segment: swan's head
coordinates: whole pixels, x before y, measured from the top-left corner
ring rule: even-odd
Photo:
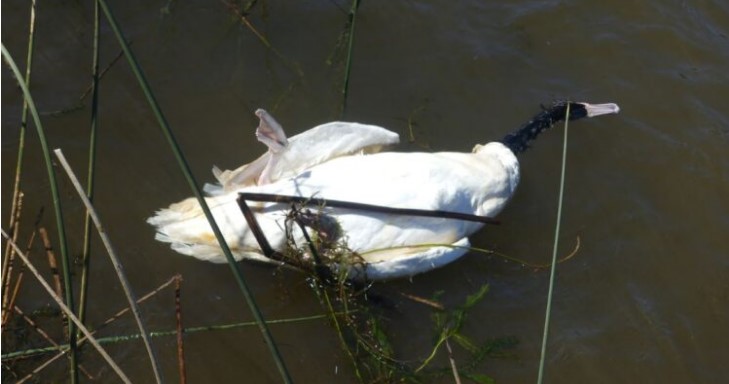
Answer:
[[[514,133],[509,134],[502,139],[502,143],[508,147],[515,154],[520,153],[527,149],[529,142],[533,140],[543,131],[551,127],[557,122],[567,119],[570,120],[575,120],[586,117],[594,117],[609,114],[619,113],[620,109],[616,103],[593,104],[580,102],[561,101],[553,103],[550,107],[542,107],[543,111],[538,114]]]

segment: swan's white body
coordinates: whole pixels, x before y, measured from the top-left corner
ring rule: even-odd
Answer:
[[[270,260],[263,255],[236,202],[239,192],[265,193],[348,201],[398,208],[450,211],[483,216],[493,216],[501,212],[519,182],[519,166],[515,155],[504,145],[496,142],[476,147],[473,153],[401,153],[391,152],[349,155],[364,143],[369,147],[392,143],[392,136],[358,124],[337,122],[336,128],[352,134],[343,136],[349,143],[342,142],[327,129],[318,127],[291,138],[284,157],[287,161],[274,164],[299,164],[295,167],[282,167],[269,184],[255,185],[255,177],[238,178],[236,186],[230,182],[241,169],[223,174],[222,187],[207,187],[212,195],[206,199],[221,230],[236,259]],[[442,266],[462,256],[469,245],[468,236],[481,228],[483,224],[453,219],[404,216],[325,207],[324,212],[337,220],[349,248],[361,255],[366,263],[364,270],[354,268],[350,275],[355,278],[377,280],[410,276]],[[208,261],[222,263],[225,259],[213,233],[196,200],[191,198],[159,211],[147,221],[157,227],[157,240],[170,243],[174,251]],[[286,214],[290,207],[285,204],[247,202],[256,213],[257,221],[274,249],[281,250],[286,245],[285,230]],[[305,149],[327,140],[335,145],[319,146],[321,153],[315,156]],[[296,156],[313,165],[301,166]],[[296,231],[297,242],[301,243],[301,231]],[[379,140],[366,133],[378,133]],[[259,169],[254,174],[259,175],[267,171]]]
[[[340,122],[325,124],[288,139],[278,123],[262,109],[255,112],[262,120],[255,134],[270,150],[257,160],[234,171],[213,170],[221,185],[205,188],[211,194],[207,201],[226,241],[237,259],[272,261],[264,256],[236,201],[239,192],[261,193],[345,201],[396,208],[446,211],[493,217],[502,210],[514,192],[519,182],[519,165],[515,154],[524,150],[539,133],[567,115],[572,119],[619,113],[617,104],[595,104],[563,102],[546,109],[515,133],[505,137],[503,141],[476,146],[472,153],[402,153],[388,152],[365,155],[359,153],[398,142],[397,135],[380,127]],[[349,268],[351,278],[377,280],[410,276],[442,266],[463,255],[469,246],[468,237],[484,224],[447,218],[417,217],[326,207],[320,213],[335,220],[347,246],[361,256],[364,266]],[[176,252],[213,262],[226,261],[196,199],[190,198],[159,211],[147,221],[157,228],[157,240],[170,243]],[[286,216],[290,209],[288,204],[249,202],[259,225],[273,248],[282,252],[286,246]],[[292,232],[296,244],[303,244],[303,232],[295,228]]]

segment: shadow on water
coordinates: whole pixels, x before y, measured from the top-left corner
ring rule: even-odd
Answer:
[[[546,364],[546,379],[553,382],[652,381],[718,382],[729,375],[724,359],[729,353],[729,242],[728,124],[729,8],[721,1],[677,5],[654,1],[639,4],[524,1],[501,4],[462,2],[360,4],[344,120],[379,124],[412,139],[402,150],[469,151],[474,144],[498,139],[532,115],[539,104],[558,98],[619,102],[622,115],[571,127],[560,255],[569,254],[579,236],[581,248],[573,258],[559,265]],[[242,23],[240,3],[186,2],[153,3],[141,1],[111,4],[199,182],[212,182],[211,165],[232,169],[259,156],[264,151],[253,135],[256,107],[268,108],[291,135],[340,116],[345,69],[349,2],[304,3],[258,1]],[[182,277],[182,314],[186,326],[225,324],[251,320],[228,267],[180,256],[154,240],[153,229],[144,222],[155,210],[191,195],[124,59],[112,65],[120,50],[107,25],[101,24],[101,68],[108,68],[101,82],[95,203],[138,295],[149,292],[179,273]],[[455,309],[487,283],[490,292],[470,309],[460,331],[479,343],[514,335],[519,341],[506,358],[482,360],[474,369],[502,382],[532,382],[537,375],[548,273],[492,256],[471,253],[444,268],[409,279],[376,284],[373,289],[390,303],[373,306],[390,336],[394,354],[415,368],[432,351],[434,309],[401,294],[433,300]],[[74,109],[89,84],[93,3],[38,2],[36,47],[31,88],[52,148],[61,147],[75,169],[85,169],[90,103]],[[561,134],[544,134],[521,159],[522,183],[496,227],[488,227],[471,238],[473,244],[536,264],[549,262],[558,189]],[[192,381],[279,381],[279,377],[257,329],[240,328],[187,334],[184,339],[188,379]],[[298,382],[354,381],[355,373],[329,321],[321,319],[271,327],[293,379]],[[267,320],[324,314],[319,299],[300,274],[247,263],[241,267]],[[25,150],[21,244],[26,242],[38,211],[46,209],[39,223],[55,236],[49,188],[36,135],[30,129]],[[7,66],[2,67],[2,220],[8,220],[23,98]],[[88,324],[100,324],[123,306],[124,298],[99,242],[93,240],[90,290]],[[23,67],[29,16],[27,1],[3,2],[2,42]],[[28,275],[16,304],[43,328],[62,340],[57,309]],[[59,180],[72,258],[81,254],[84,209],[66,179]],[[168,287],[142,304],[147,326],[153,330],[174,329],[174,293]],[[149,381],[149,366],[139,341],[111,344],[108,350],[135,381]],[[177,378],[175,336],[154,338],[165,377]],[[84,350],[79,359],[101,380],[115,375],[92,350]],[[3,354],[12,338],[27,338],[38,348],[49,344],[34,334],[3,329]],[[136,332],[128,318],[99,331],[103,337]],[[49,380],[64,380],[66,363],[54,363],[44,374]],[[39,242],[30,254],[50,274]],[[434,361],[448,368],[448,354],[441,348]]]

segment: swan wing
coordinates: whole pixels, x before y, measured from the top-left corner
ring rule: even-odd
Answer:
[[[266,167],[269,163],[272,155],[271,152],[266,152],[254,161],[243,165],[233,170],[226,170],[222,171],[216,166],[213,167],[212,172],[219,184],[218,185],[206,184],[204,190],[211,195],[218,195],[222,193],[229,192],[244,187],[256,185],[258,180]]]
[[[293,177],[308,169],[339,157],[380,152],[385,147],[399,143],[399,135],[384,128],[378,126],[347,122],[333,122],[320,125],[290,138],[288,148],[279,154],[277,161],[271,163],[269,178],[271,182]]]
[[[266,145],[272,153],[278,153],[284,150],[288,145],[288,141],[284,131],[280,124],[266,111],[262,109],[258,109],[255,113],[259,118],[259,125],[256,130],[256,136],[258,140]]]
[[[259,140],[268,146],[269,150],[257,159],[234,170],[221,171],[217,167],[213,168],[213,173],[222,187],[209,186],[205,189],[210,193],[229,192],[246,186],[269,184],[282,179],[293,177],[305,170],[338,157],[379,152],[385,147],[399,143],[399,135],[379,126],[348,122],[333,122],[320,125],[287,139],[280,125],[264,110],[259,109],[256,113],[260,119],[256,134]]]

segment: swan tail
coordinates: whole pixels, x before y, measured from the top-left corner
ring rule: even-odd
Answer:
[[[155,227],[156,231],[155,239],[161,242],[169,243],[172,249],[182,254],[194,257],[201,260],[217,263],[224,263],[226,260],[214,234],[199,204],[195,198],[188,198],[158,211],[151,217],[146,222]],[[238,238],[233,233],[224,234],[229,246],[233,252],[236,260],[242,259],[243,255],[238,252]],[[214,197],[205,199],[211,209],[222,202]]]

